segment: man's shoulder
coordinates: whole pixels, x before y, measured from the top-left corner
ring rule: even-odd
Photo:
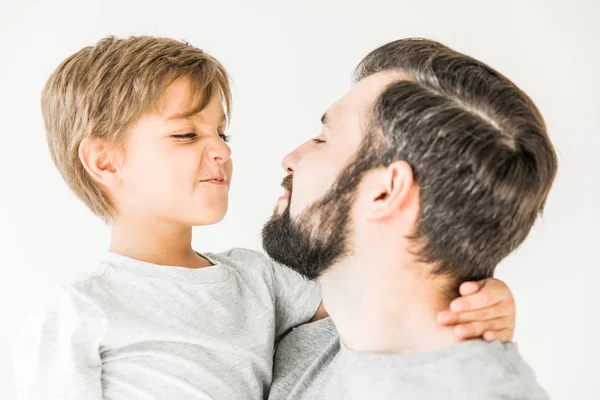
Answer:
[[[369,393],[376,399],[411,396],[426,399],[440,398],[468,400],[473,399],[525,399],[544,400],[548,398],[536,381],[533,372],[518,352],[516,345],[496,342],[471,341],[428,353],[401,355],[383,355],[363,354],[343,351],[331,368],[332,375],[327,384],[327,392],[331,395],[340,396],[350,399]]]
[[[451,392],[457,394],[456,398],[467,399],[521,399],[544,400],[549,398],[545,392],[537,382],[534,371],[525,360],[519,351],[516,343],[502,343],[498,341],[488,343],[482,340],[472,340],[455,346],[448,351],[448,358],[441,358],[432,364],[432,368],[429,372],[433,371],[440,376],[445,376],[444,384],[440,389],[446,388]]]

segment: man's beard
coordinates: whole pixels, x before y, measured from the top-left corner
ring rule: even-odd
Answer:
[[[263,246],[267,254],[275,261],[291,268],[307,278],[312,280],[316,279],[328,268],[346,255],[348,247],[347,241],[348,237],[350,204],[341,195],[331,193],[316,201],[293,220],[290,214],[291,193],[290,192],[287,206],[280,216],[276,212],[263,228],[262,234]]]
[[[289,193],[287,206],[280,216],[276,212],[265,225],[262,231],[263,246],[267,254],[275,261],[289,267],[309,279],[314,280],[335,263],[350,255],[351,249],[349,241],[351,230],[350,212],[355,200],[358,185],[366,171],[372,168],[372,159],[362,159],[347,166],[328,192],[321,199],[317,200],[292,220],[290,213],[290,207],[292,196],[292,175],[287,176],[282,185]]]

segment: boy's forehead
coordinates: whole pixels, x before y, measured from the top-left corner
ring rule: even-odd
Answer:
[[[163,93],[161,101],[161,112],[166,115],[170,115],[188,107],[191,96],[191,86],[188,80],[183,79],[179,79],[167,86]]]
[[[226,119],[223,97],[220,93],[212,93],[210,99],[206,99],[206,93],[194,91],[188,79],[178,79],[166,87],[161,100],[159,108],[159,114],[168,120],[187,118],[194,116],[202,117],[204,114],[219,115],[222,120]]]

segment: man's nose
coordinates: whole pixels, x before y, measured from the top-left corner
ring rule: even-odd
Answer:
[[[297,151],[295,150],[285,156],[282,162],[282,166],[286,173],[290,175],[294,173],[294,170],[299,160],[299,156]]]

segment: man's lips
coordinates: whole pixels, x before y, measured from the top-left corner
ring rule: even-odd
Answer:
[[[292,192],[293,176],[291,175],[287,175],[283,180],[281,185],[284,189],[285,191],[284,195],[280,196],[278,200],[279,201],[286,201],[290,198],[291,190]]]
[[[283,195],[279,197],[278,201],[285,201],[289,199],[289,192],[286,191]]]

